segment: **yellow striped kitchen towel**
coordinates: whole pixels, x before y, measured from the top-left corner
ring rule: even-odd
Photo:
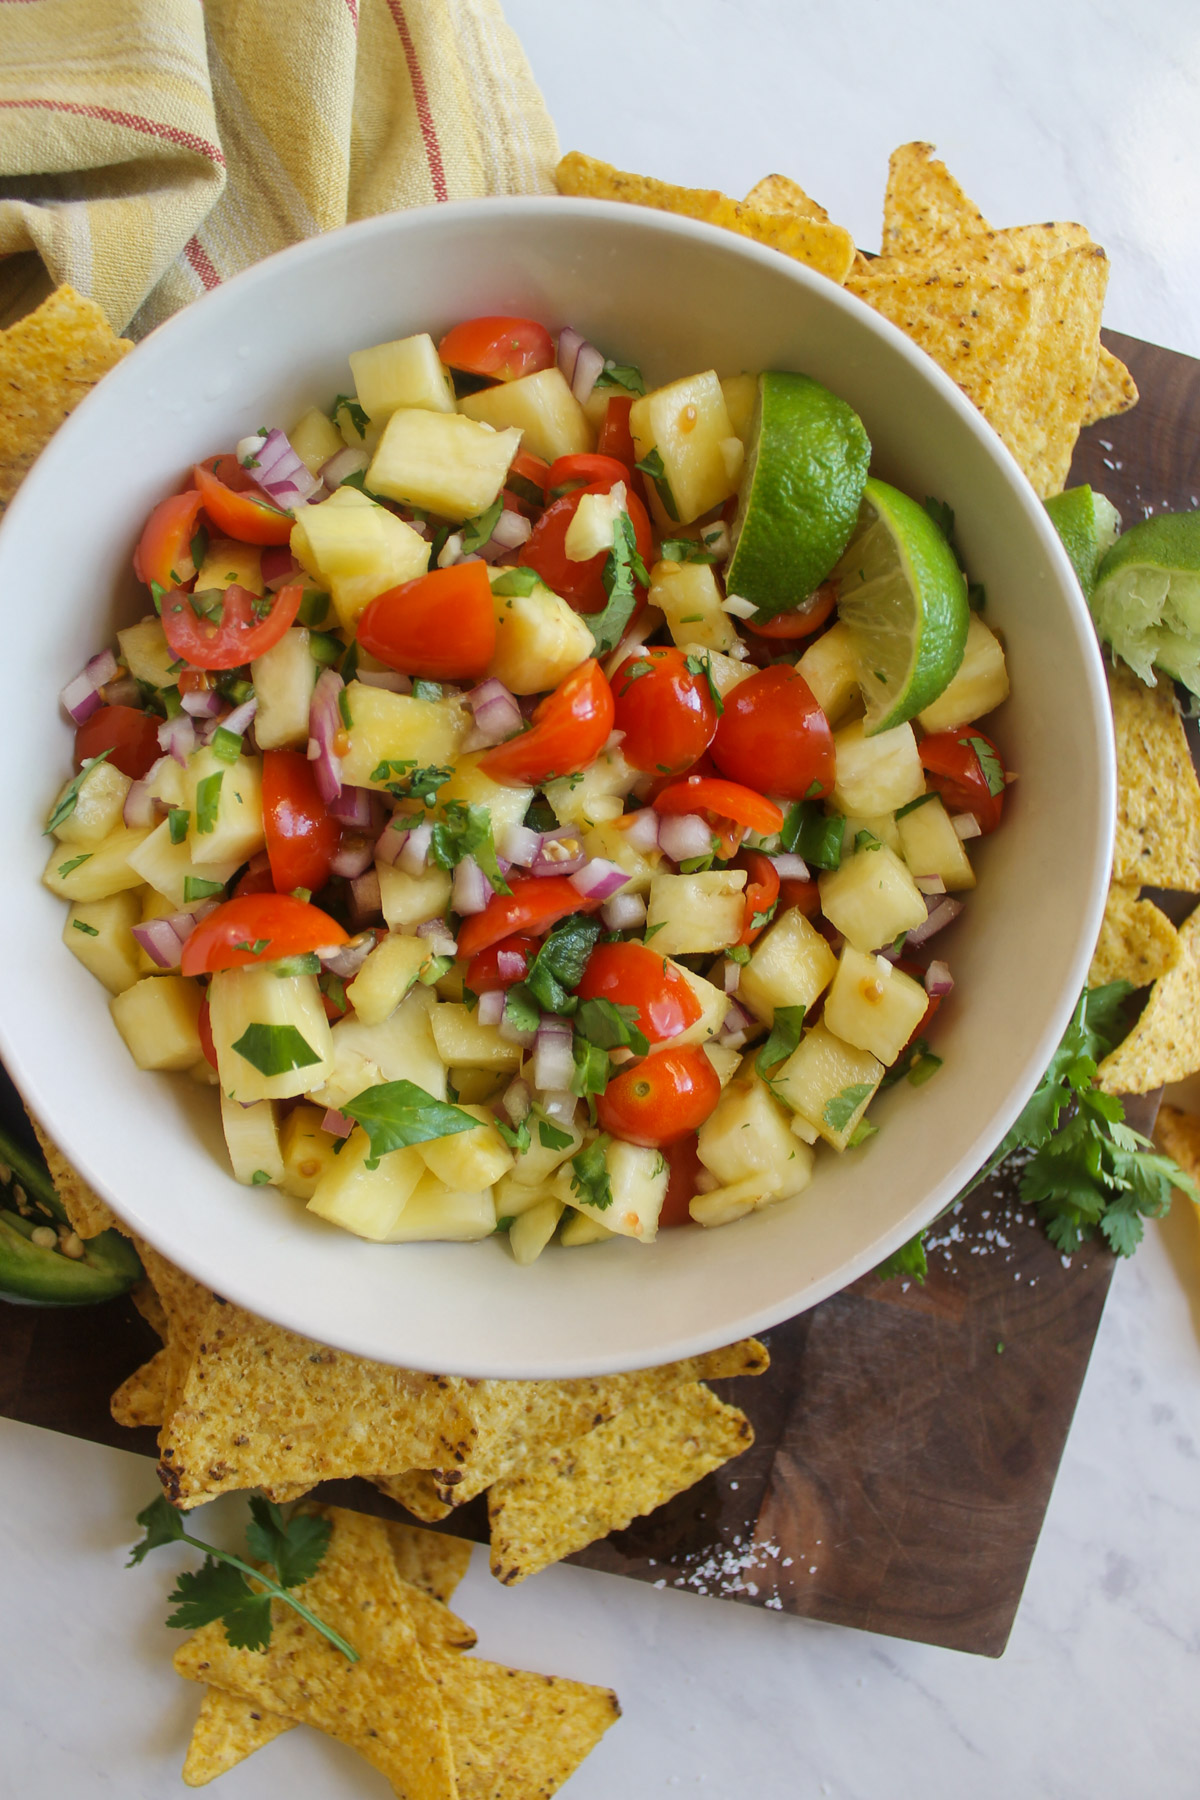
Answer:
[[[114,328],[136,338],[201,293],[274,250],[342,223],[403,207],[492,194],[554,192],[555,131],[518,42],[496,0],[204,0],[0,0],[0,323],[19,315],[64,282],[99,302]]]

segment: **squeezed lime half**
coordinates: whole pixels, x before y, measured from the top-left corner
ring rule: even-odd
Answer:
[[[1125,532],[1101,560],[1090,604],[1098,633],[1143,681],[1153,684],[1155,668],[1183,683],[1192,692],[1200,695],[1200,512],[1156,515]]]
[[[1120,528],[1120,518],[1110,501],[1085,484],[1050,497],[1043,504],[1064,546],[1085,596],[1091,598],[1100,561],[1116,541]]]

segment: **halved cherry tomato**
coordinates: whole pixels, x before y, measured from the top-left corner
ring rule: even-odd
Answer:
[[[204,918],[185,941],[181,961],[182,974],[189,976],[217,972],[252,964],[262,964],[348,942],[347,933],[333,918],[314,906],[287,894],[258,894],[229,899]]]
[[[745,621],[747,628],[760,637],[768,639],[796,639],[811,635],[822,627],[833,612],[837,598],[837,584],[831,581],[823,583],[797,607],[777,614],[757,624],[752,618]]]
[[[618,481],[631,482],[633,473],[632,466],[610,456],[590,453],[574,453],[561,456],[550,466],[546,487],[547,499],[557,499],[573,488],[602,483],[607,484],[606,492]]]
[[[276,886],[271,870],[269,858],[265,849],[253,857],[234,887],[233,897],[238,898],[248,895],[276,893]]]
[[[758,671],[729,691],[710,751],[723,774],[737,781],[793,799],[829,794],[834,784],[834,737],[825,715],[804,678],[788,665],[776,665]]]
[[[592,657],[575,669],[539,703],[532,715],[531,729],[483,753],[478,767],[493,780],[511,786],[539,785],[554,777],[579,772],[598,755],[613,728],[614,708],[612,691],[597,661]]]
[[[919,755],[930,785],[940,795],[950,814],[969,812],[975,816],[984,835],[995,830],[1001,821],[1005,795],[1005,768],[999,752],[992,740],[974,726],[969,724],[952,731],[932,734],[920,740]]]
[[[583,494],[607,494],[616,483],[610,478],[576,490],[551,504],[534,526],[532,534],[521,549],[521,563],[532,568],[552,590],[566,600],[576,611],[585,614],[602,610],[608,601],[603,584],[603,571],[608,555],[603,551],[581,562],[568,558],[564,547],[568,530]],[[627,508],[634,527],[637,550],[648,570],[653,560],[653,543],[648,515],[637,494],[627,492]],[[646,587],[636,583],[637,611],[645,603]],[[620,478],[629,480],[626,471]]]
[[[693,672],[683,652],[674,646],[641,648],[626,658],[613,677],[616,728],[626,733],[621,748],[626,761],[639,770],[669,774],[688,770],[706,750],[716,730],[718,717],[705,674]]]
[[[554,876],[545,878],[529,877],[512,880],[510,895],[493,894],[485,910],[466,919],[458,933],[458,954],[469,960],[499,941],[514,934],[544,935],[558,920],[578,911],[592,912],[602,903],[582,897],[567,877]]]
[[[443,337],[438,346],[440,359],[454,369],[503,381],[511,381],[553,367],[555,360],[555,346],[549,332],[539,323],[523,318],[503,316],[485,316],[458,324]]]
[[[596,1101],[598,1120],[602,1130],[632,1143],[650,1147],[662,1146],[697,1129],[714,1112],[720,1098],[722,1085],[710,1060],[699,1045],[656,1051],[640,1062],[617,1073]]]
[[[785,816],[775,803],[750,787],[723,778],[688,775],[663,789],[652,802],[654,810],[669,816],[707,811],[765,836],[780,831]]]
[[[357,624],[358,643],[371,655],[398,671],[434,680],[453,679],[478,680],[485,672],[496,648],[496,621],[486,563],[469,562],[435,570],[381,593],[367,604]]]
[[[745,902],[743,930],[738,942],[743,945],[751,945],[770,921],[779,902],[781,886],[779,873],[769,858],[760,852],[744,850],[737,859],[738,866],[746,869],[748,878],[744,894]],[[755,918],[761,919],[762,923],[754,925]]]
[[[811,917],[820,910],[820,897],[818,883],[814,880],[805,881],[794,878],[782,878],[780,884],[780,891],[777,912],[782,912],[791,908],[797,908],[807,917]]]
[[[677,1036],[698,1021],[702,1012],[701,1004],[682,972],[644,944],[621,942],[598,944],[594,947],[577,990],[580,1000],[602,999],[637,1009],[637,1025],[650,1043],[657,1043]]]
[[[645,794],[645,803],[650,804],[664,791],[678,782],[681,777],[709,777],[719,779],[718,772],[708,753],[704,752],[688,769],[671,774],[658,776],[649,784]]]
[[[524,449],[518,451],[509,467],[505,482],[504,498],[506,505],[511,501],[515,509],[533,520],[545,506],[547,482],[551,465]]]
[[[226,588],[219,618],[210,618],[195,609],[193,596],[175,589],[163,598],[161,616],[164,635],[174,656],[201,670],[226,670],[249,663],[279,642],[297,615],[304,592],[302,584],[287,585],[274,595],[259,598],[236,584]]]
[[[76,729],[75,752],[76,766],[109,750],[108,761],[131,780],[141,780],[162,754],[158,739],[158,719],[135,708],[121,705],[101,707]]]
[[[197,1023],[198,1036],[204,1058],[215,1071],[218,1067],[211,1025],[210,1003],[206,994],[201,1002]]]
[[[667,1192],[658,1221],[659,1228],[664,1229],[691,1224],[690,1201],[700,1191],[696,1181],[703,1169],[698,1154],[698,1140],[696,1132],[691,1132],[662,1147],[662,1152],[668,1165],[669,1181]]]
[[[155,507],[150,515],[134,553],[133,566],[138,579],[147,585],[153,583],[164,590],[183,586],[195,576],[198,568],[190,551],[203,501],[198,489],[192,487],[181,493],[168,496]]]
[[[201,496],[204,511],[223,534],[238,541],[252,544],[273,545],[288,543],[294,525],[291,516],[274,506],[255,490],[247,488],[239,492],[213,471],[214,463],[219,467],[226,459],[220,458],[194,468],[193,477]]]
[[[316,893],[327,883],[341,839],[340,825],[328,812],[317,787],[312,765],[301,751],[266,750],[262,760],[262,798],[266,848],[275,890],[284,894],[301,887]]]
[[[527,935],[516,935],[498,941],[471,959],[464,984],[476,994],[505,989],[525,979],[529,968],[540,946],[534,937]],[[502,972],[499,963],[500,955],[506,954],[523,959],[520,971]]]
[[[629,423],[633,397],[614,394],[610,396],[597,441],[597,452],[602,455],[612,457],[632,468],[638,458]]]

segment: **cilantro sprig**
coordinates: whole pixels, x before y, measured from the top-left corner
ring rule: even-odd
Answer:
[[[370,1154],[365,1165],[369,1170],[375,1168],[383,1155],[393,1150],[478,1128],[479,1121],[458,1107],[439,1100],[409,1080],[402,1079],[374,1085],[341,1106],[342,1113],[362,1125],[370,1140]]]
[[[180,1515],[162,1494],[136,1516],[146,1535],[132,1548],[127,1566],[139,1565],[151,1550],[179,1541],[205,1553],[205,1562],[199,1571],[181,1572],[170,1597],[176,1608],[166,1621],[171,1628],[195,1630],[220,1619],[231,1647],[265,1651],[272,1637],[271,1600],[285,1602],[353,1663],[359,1659],[354,1647],[299,1599],[293,1590],[311,1579],[323,1559],[332,1532],[329,1519],[301,1513],[286,1521],[277,1505],[258,1495],[250,1499],[251,1521],[245,1532],[249,1554],[274,1569],[274,1577],[236,1555],[189,1534]]]
[[[613,649],[619,641],[633,613],[636,597],[634,584],[648,585],[649,576],[637,547],[635,529],[627,512],[621,512],[614,521],[613,546],[605,561],[602,572],[602,582],[608,598],[604,610],[584,617],[593,634],[597,655]]]

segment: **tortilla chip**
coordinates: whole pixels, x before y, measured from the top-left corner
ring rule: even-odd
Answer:
[[[1098,1082],[1103,1091],[1115,1094],[1145,1094],[1164,1084],[1179,1081],[1200,1070],[1200,909],[1187,917],[1178,933],[1180,956],[1175,966],[1155,983],[1143,1013],[1125,1040],[1100,1064]]]
[[[175,1405],[161,1433],[159,1475],[170,1500],[186,1509],[229,1489],[288,1484],[315,1485],[320,1480],[462,1460],[471,1441],[471,1424],[459,1398],[466,1383],[389,1367],[329,1349],[215,1298],[207,1314]]]
[[[147,1277],[158,1297],[166,1320],[165,1346],[167,1351],[166,1385],[163,1403],[165,1421],[173,1412],[197,1344],[204,1319],[213,1301],[211,1292],[174,1265],[137,1234],[131,1235]]]
[[[202,1786],[229,1770],[279,1735],[293,1728],[296,1721],[256,1705],[235,1694],[211,1687],[205,1691],[193,1729],[182,1771],[183,1783],[192,1787]]]
[[[1172,686],[1167,680],[1150,689],[1123,665],[1118,663],[1108,670],[1116,739],[1118,798],[1113,877],[1119,883],[1191,892],[1200,891],[1200,789]]]
[[[931,255],[957,247],[966,239],[986,233],[991,229],[981,212],[967,196],[943,163],[936,158],[934,145],[914,141],[892,152],[884,204],[882,247],[884,255]]]
[[[799,184],[787,176],[772,174],[759,181],[745,197],[744,204],[753,209],[764,211],[789,212],[799,217],[828,222],[829,215],[825,208],[811,198]]]
[[[1101,343],[1096,373],[1082,423],[1087,426],[1106,418],[1116,416],[1130,409],[1137,404],[1140,395],[1127,366]]]
[[[735,201],[717,190],[691,189],[626,172],[578,152],[570,152],[561,159],[556,170],[556,181],[561,194],[617,201],[644,206],[729,229],[794,258],[841,284],[853,263],[854,245],[848,232],[826,220],[794,213],[763,210]]]
[[[1160,1148],[1175,1161],[1184,1172],[1200,1185],[1200,1118],[1165,1103],[1159,1107],[1153,1136]]]
[[[512,1669],[471,1658],[427,1652],[426,1665],[438,1688],[452,1742],[459,1800],[547,1800],[559,1790],[621,1714],[614,1692],[574,1681]]]
[[[470,1542],[447,1534],[430,1532],[399,1522],[383,1521],[394,1563],[401,1579],[422,1592],[447,1605],[467,1571],[473,1548]]]
[[[28,1114],[55,1188],[66,1212],[72,1229],[83,1239],[92,1238],[109,1229],[117,1228],[118,1223],[112,1211],[68,1161],[32,1114]]]
[[[169,1328],[166,1311],[156,1290],[148,1278],[142,1278],[130,1292],[130,1298],[137,1310],[165,1344],[169,1333]]]
[[[1179,956],[1178,935],[1173,924],[1151,900],[1138,900],[1138,889],[1113,882],[1109,890],[1102,927],[1087,979],[1089,988],[1120,980],[1128,981],[1135,987],[1147,986],[1173,967]]]
[[[493,1485],[488,1494],[492,1573],[509,1586],[651,1511],[751,1445],[754,1433],[745,1414],[721,1401],[703,1385],[694,1383],[643,1399],[577,1440],[552,1450],[541,1465],[511,1475]]]
[[[115,337],[101,308],[64,285],[51,294],[38,308],[0,334],[0,513],[7,505],[27,471],[62,422],[99,379],[133,347],[130,341]]]
[[[111,1397],[110,1410],[115,1423],[130,1428],[148,1426],[157,1428],[163,1424],[168,1379],[169,1353],[164,1347],[123,1382]]]
[[[392,1474],[374,1474],[369,1478],[380,1491],[403,1506],[417,1518],[428,1524],[440,1522],[447,1517],[453,1508],[439,1497],[438,1483],[432,1470],[411,1470]]]

